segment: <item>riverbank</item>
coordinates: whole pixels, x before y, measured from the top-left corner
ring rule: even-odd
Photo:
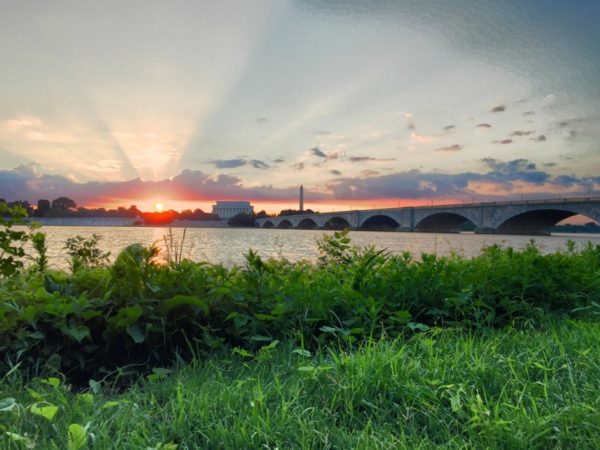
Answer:
[[[533,243],[521,251],[492,245],[476,257],[423,255],[417,260],[408,253],[393,255],[383,250],[353,247],[346,232],[322,236],[316,263],[261,258],[256,252],[247,252],[244,264],[231,267],[183,259],[177,243],[161,257],[157,248],[134,245],[123,250],[112,264],[85,239],[71,248],[71,270],[56,271],[34,265],[0,281],[0,374],[0,444],[5,448],[34,445],[45,448],[84,448],[88,443],[96,448],[134,447],[139,448],[321,448],[509,447],[514,448],[591,447],[600,421],[600,377],[600,246],[591,244],[544,255]]]
[[[29,221],[36,222],[45,227],[65,227],[69,226],[78,227],[155,227],[155,224],[145,224],[138,218],[91,217],[40,217],[38,218],[30,218]],[[171,223],[163,225],[166,227],[179,228],[225,228],[229,227],[226,220],[210,221],[176,220]]]

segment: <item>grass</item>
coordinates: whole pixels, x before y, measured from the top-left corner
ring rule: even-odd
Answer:
[[[25,443],[35,444],[35,448],[76,448],[76,436],[68,430],[84,430],[85,444],[93,448],[281,448],[513,448],[598,448],[600,421],[600,323],[568,320],[547,323],[542,329],[528,332],[507,328],[475,332],[435,328],[407,339],[368,341],[352,349],[343,344],[318,350],[314,355],[288,341],[269,346],[251,357],[224,350],[170,369],[158,369],[126,391],[118,394],[108,384],[77,392],[56,379],[25,382],[15,370],[0,382],[0,447],[21,449]],[[57,412],[51,420],[32,412],[31,404],[57,406]]]

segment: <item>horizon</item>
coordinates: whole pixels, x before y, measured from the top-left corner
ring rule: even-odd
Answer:
[[[553,0],[495,2],[466,0],[444,7],[431,0],[415,5],[407,1],[331,1],[181,2],[175,7],[157,1],[91,4],[60,0],[48,6],[8,2],[0,19],[0,56],[4,81],[0,86],[0,197],[13,201],[67,196],[83,206],[111,208],[133,204],[150,212],[159,201],[167,209],[209,209],[216,200],[246,200],[269,213],[298,206],[298,187],[305,185],[305,207],[322,211],[479,202],[594,195],[600,191],[600,85],[596,82],[600,67],[600,4],[589,0],[578,2],[576,6]]]

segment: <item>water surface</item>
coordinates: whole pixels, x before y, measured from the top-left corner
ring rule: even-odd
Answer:
[[[196,261],[202,260],[229,265],[243,263],[245,253],[251,248],[257,251],[263,257],[284,257],[294,261],[304,259],[314,261],[318,255],[317,239],[332,231],[314,230],[272,229],[193,228],[186,231],[185,255]],[[543,252],[552,252],[566,247],[567,240],[574,240],[577,246],[581,246],[590,241],[600,245],[600,235],[585,235],[581,234],[544,236],[520,236],[426,233],[381,232],[356,231],[349,233],[353,243],[363,246],[374,245],[379,248],[385,248],[394,253],[410,252],[417,256],[423,253],[435,253],[439,255],[447,255],[453,252],[466,256],[474,256],[480,253],[482,248],[494,244],[520,249],[524,247],[533,239]],[[50,263],[54,267],[67,268],[67,256],[64,249],[64,242],[70,237],[78,235],[90,238],[94,233],[102,236],[101,247],[111,252],[113,258],[122,249],[132,243],[140,243],[150,245],[155,242],[162,244],[162,238],[169,232],[168,228],[158,227],[90,227],[54,226],[42,228],[47,235]],[[173,234],[177,239],[183,233],[183,229],[173,229]]]

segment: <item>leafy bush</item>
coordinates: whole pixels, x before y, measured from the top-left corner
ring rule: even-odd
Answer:
[[[26,255],[24,246],[30,240],[31,236],[30,232],[35,228],[35,225],[31,225],[26,220],[28,215],[27,210],[23,207],[18,205],[10,207],[4,202],[0,200],[0,276],[6,277],[13,275],[24,267],[24,260]],[[20,225],[27,228],[14,229],[13,227]]]
[[[353,248],[345,233],[337,233],[321,241],[321,257],[317,266],[306,262],[292,263],[284,259],[263,260],[256,252],[248,252],[245,265],[231,268],[183,259],[177,264],[159,264],[157,247],[145,248],[138,243],[123,250],[109,267],[89,263],[70,273],[48,271],[45,275],[32,271],[0,280],[0,354],[5,355],[1,364],[8,368],[18,364],[32,374],[59,371],[66,373],[73,382],[86,382],[91,377],[102,377],[118,368],[120,375],[129,370],[167,364],[177,357],[229,347],[248,353],[277,340],[294,339],[305,348],[313,349],[332,341],[349,346],[369,338],[392,337],[440,327],[479,329],[509,325],[528,328],[542,326],[548,316],[584,316],[595,318],[600,314],[600,246],[589,245],[579,251],[572,248],[545,256],[533,244],[521,252],[492,246],[475,258],[423,256],[415,261],[408,253],[395,256],[373,248]]]
[[[99,235],[93,234],[91,238],[87,239],[79,235],[72,238],[67,239],[65,246],[67,253],[71,258],[71,265],[72,273],[83,267],[99,267],[107,263],[110,253],[111,252],[103,252],[99,247],[99,242],[101,238]]]

